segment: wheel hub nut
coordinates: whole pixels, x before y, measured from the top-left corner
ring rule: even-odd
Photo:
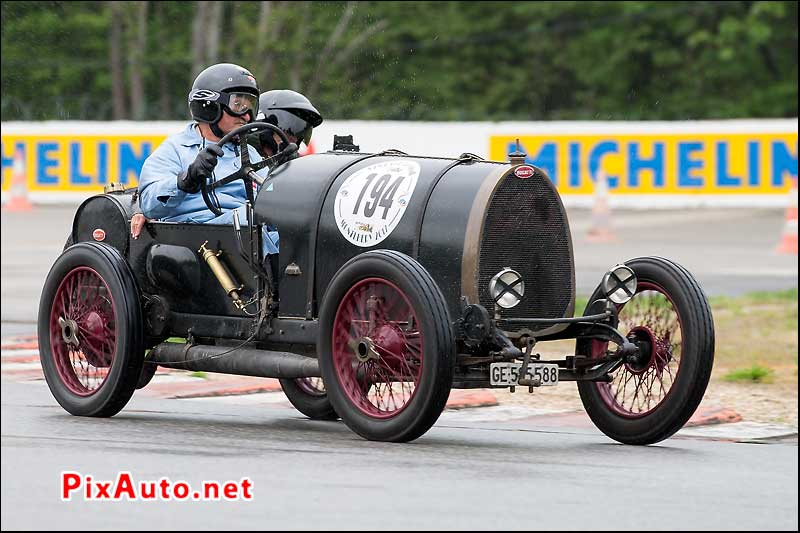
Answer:
[[[71,345],[78,346],[79,342],[77,338],[77,331],[78,327],[76,321],[69,319],[64,319],[63,317],[59,317],[58,321],[60,326],[62,330],[62,337],[65,343]]]
[[[366,362],[372,359],[379,360],[380,356],[375,349],[373,341],[367,337],[362,337],[355,346],[355,355],[360,362]]]

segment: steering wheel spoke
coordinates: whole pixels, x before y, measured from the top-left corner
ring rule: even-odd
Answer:
[[[232,174],[222,179],[208,184],[207,187],[210,193],[218,188],[228,184],[239,179],[243,179],[244,176],[251,170],[248,166],[244,168],[241,168]]]
[[[279,156],[285,157],[297,150],[297,146],[289,141],[285,133],[275,125],[263,122],[256,122],[241,126],[224,135],[216,145],[221,148],[227,143],[235,140],[240,147],[240,168],[235,172],[210,184],[206,179],[201,184],[202,195],[208,209],[217,216],[221,216],[223,212],[214,194],[217,189],[234,181],[241,179],[246,189],[248,196],[252,201],[252,184],[253,178],[251,174],[254,170],[259,170],[279,160]],[[251,163],[247,140],[248,135],[265,130],[269,130],[277,134],[281,139],[286,148],[272,156],[256,163]]]
[[[255,171],[260,170],[268,166],[269,163],[271,158],[266,158],[256,163],[252,163],[249,165],[251,169]]]

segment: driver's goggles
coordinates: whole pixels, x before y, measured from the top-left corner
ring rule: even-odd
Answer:
[[[313,129],[310,125],[304,130],[297,134],[298,142],[303,142],[307,146],[309,145],[311,140]]]
[[[273,112],[278,116],[278,126],[288,134],[296,138],[296,144],[305,143],[307,147],[310,142],[313,128],[309,122],[301,118],[290,112],[282,110]]]
[[[251,118],[256,116],[258,105],[258,98],[252,94],[246,93],[227,93],[228,100],[226,106],[228,109],[229,113],[235,116],[242,116],[250,112]]]

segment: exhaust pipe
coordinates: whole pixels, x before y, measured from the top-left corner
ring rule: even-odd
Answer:
[[[318,363],[316,359],[288,352],[280,352],[256,349],[251,347],[244,347],[231,351],[230,346],[194,345],[164,342],[154,347],[150,352],[146,360],[165,367],[189,370],[260,377],[293,379],[307,377],[321,377]]]

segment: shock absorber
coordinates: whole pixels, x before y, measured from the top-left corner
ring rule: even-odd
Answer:
[[[232,277],[217,256],[222,255],[222,250],[216,252],[212,249],[206,247],[209,241],[205,241],[198,251],[207,263],[225,292],[233,301],[234,305],[239,309],[244,309],[245,306],[240,297],[239,292],[243,287],[235,283]]]

